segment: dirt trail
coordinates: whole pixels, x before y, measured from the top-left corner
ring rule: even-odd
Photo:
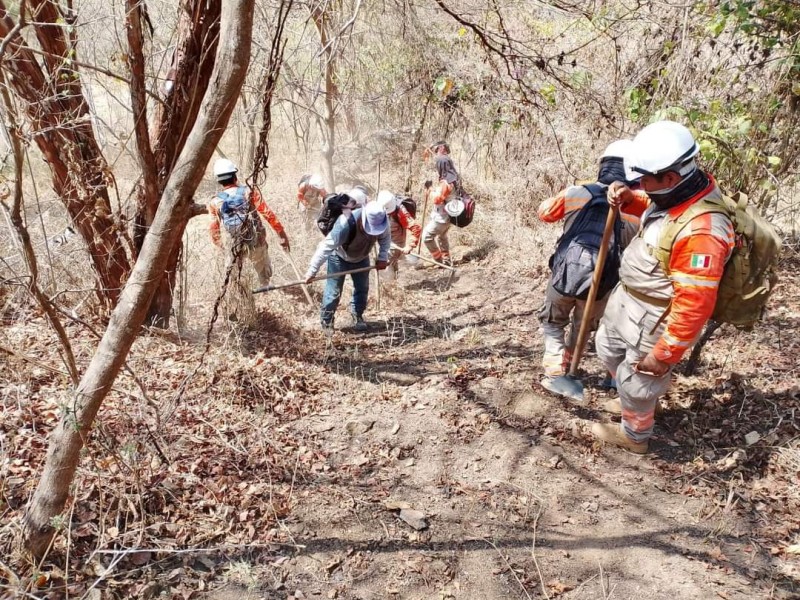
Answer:
[[[295,482],[286,527],[298,551],[274,562],[251,555],[246,561],[253,569],[209,598],[234,598],[249,588],[251,597],[295,597],[361,598],[601,598],[636,599],[796,597],[774,585],[770,552],[753,542],[753,524],[729,508],[710,511],[707,497],[682,494],[673,468],[688,459],[677,450],[668,429],[683,418],[682,408],[669,409],[658,425],[652,455],[641,457],[595,445],[583,430],[587,422],[609,418],[595,409],[605,397],[595,392],[588,407],[580,408],[550,397],[538,386],[540,354],[536,315],[544,283],[543,276],[519,278],[502,270],[503,259],[490,257],[462,263],[455,278],[434,269],[402,271],[403,288],[384,294],[384,312],[371,311],[372,328],[366,335],[338,331],[328,345],[310,318],[302,342],[308,362],[324,362],[336,381],[315,412],[290,424],[289,433],[303,440],[313,440],[327,455],[318,475]],[[420,532],[398,518],[399,505],[423,512],[429,526]],[[585,364],[591,382],[598,383],[600,367],[591,354]],[[340,306],[339,321],[347,320]]]
[[[585,432],[587,423],[601,419],[600,366],[591,352],[584,363],[590,403],[580,408],[550,396],[539,387],[541,352],[536,315],[546,280],[543,256],[527,251],[526,264],[513,244],[457,247],[458,271],[455,277],[434,268],[402,270],[400,286],[384,290],[380,312],[371,300],[369,333],[348,332],[346,306],[339,307],[340,330],[328,341],[301,295],[290,292],[258,296],[259,321],[251,328],[219,326],[207,355],[204,351],[205,316],[196,310],[197,330],[140,335],[128,360],[152,398],[143,402],[139,388],[123,374],[105,404],[78,474],[75,501],[51,555],[36,571],[11,551],[13,527],[0,527],[0,548],[20,576],[44,583],[37,593],[81,597],[92,584],[107,598],[198,598],[497,599],[501,598],[734,599],[799,597],[800,568],[791,548],[800,529],[798,426],[800,323],[793,278],[774,297],[779,310],[752,334],[726,332],[709,347],[697,378],[678,377],[657,425],[651,454],[641,457],[596,445]],[[66,400],[67,381],[40,316],[32,311],[6,324],[7,344],[20,354],[6,357],[8,380],[0,383],[0,441],[11,460],[0,461],[0,509],[10,525],[20,518],[44,455],[44,438]],[[95,341],[77,323],[69,325],[81,362],[89,360]],[[213,273],[206,267],[190,275],[211,295]],[[295,277],[276,255],[276,282]],[[755,430],[761,441],[747,447],[743,438]]]

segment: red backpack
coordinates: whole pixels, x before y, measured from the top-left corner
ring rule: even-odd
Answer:
[[[472,222],[474,215],[476,204],[475,200],[465,192],[462,189],[458,199],[462,201],[464,207],[461,213],[456,216],[450,216],[451,223],[461,228],[468,226]]]

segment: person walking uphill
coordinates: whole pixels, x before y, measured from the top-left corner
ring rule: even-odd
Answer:
[[[707,210],[709,204],[722,201],[722,194],[713,177],[697,167],[699,147],[687,127],[671,121],[660,121],[645,127],[634,139],[630,156],[625,158],[626,172],[641,174],[641,185],[652,203],[642,217],[640,231],[623,255],[620,270],[620,282],[611,295],[596,337],[597,354],[610,372],[616,376],[622,412],[621,424],[594,424],[591,431],[597,439],[640,453],[646,453],[653,430],[655,407],[660,397],[668,390],[672,371],[683,355],[696,341],[714,310],[720,281],[735,243],[734,227],[728,214]],[[609,190],[609,203],[624,206],[635,199],[629,188],[621,183],[614,183]],[[664,235],[676,221],[685,221],[672,239]]]
[[[298,184],[297,195],[298,209],[302,216],[304,228],[307,230],[312,228],[318,212],[322,206],[323,200],[327,194],[324,183],[321,176],[317,174],[304,174]]]
[[[391,240],[388,218],[383,208],[377,202],[370,202],[365,207],[355,209],[349,214],[342,214],[324,240],[320,242],[310,262],[305,278],[306,282],[310,283],[326,260],[328,275],[370,266],[369,254],[376,242],[379,246],[376,268],[381,271],[387,267]],[[368,327],[363,317],[367,304],[369,289],[369,270],[351,275],[354,288],[350,309],[354,327],[358,331],[365,331]],[[340,300],[345,276],[327,279],[321,307],[321,323],[323,330],[330,332],[333,328],[335,312]]]
[[[582,320],[588,317],[593,328],[602,314],[609,294],[618,280],[619,256],[638,229],[639,217],[646,208],[648,200],[644,192],[632,192],[633,202],[628,203],[616,225],[612,247],[605,265],[598,294],[591,315],[585,315],[584,311],[609,207],[606,194],[609,185],[616,181],[625,181],[624,157],[632,145],[631,140],[618,140],[609,145],[601,156],[597,183],[569,187],[542,203],[538,209],[538,217],[545,223],[564,221],[564,229],[550,262],[552,273],[539,318],[544,341],[543,367],[545,375],[541,383],[543,387],[556,394],[566,393],[558,386],[559,378],[568,373]],[[569,334],[565,341],[565,329],[572,322]]]
[[[445,209],[445,205],[460,189],[460,179],[449,153],[449,145],[443,141],[439,141],[429,148],[434,154],[437,173],[439,178],[437,183],[428,190],[429,196],[433,204],[429,222],[425,226],[422,236],[423,242],[434,260],[441,262],[448,265],[452,264],[448,235],[451,224],[450,218]]]
[[[399,198],[387,190],[383,190],[378,193],[377,202],[385,211],[389,217],[391,240],[393,248],[390,253],[390,263],[386,270],[387,280],[392,281],[396,279],[398,270],[398,262],[403,254],[410,254],[418,245],[422,231],[421,226],[415,221],[416,209],[413,200]],[[408,207],[414,210],[413,215]],[[410,238],[406,233],[410,233]]]
[[[304,212],[309,209],[312,211],[318,211],[321,206],[323,198],[328,194],[321,176],[317,174],[307,174],[302,176],[298,184],[297,195],[298,206],[300,210]]]
[[[269,285],[272,273],[265,228],[258,214],[267,221],[281,240],[281,245],[287,252],[290,248],[289,240],[281,223],[275,214],[267,205],[259,192],[239,183],[237,177],[238,170],[235,164],[227,159],[218,159],[214,164],[213,171],[216,179],[222,188],[208,205],[208,211],[212,218],[209,228],[210,237],[217,247],[222,247],[221,228],[226,230],[226,243],[232,253],[239,244],[243,254],[250,259],[257,273],[259,284],[262,288]]]

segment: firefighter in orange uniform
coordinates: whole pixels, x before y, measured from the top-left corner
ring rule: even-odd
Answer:
[[[654,411],[659,398],[669,389],[672,369],[699,337],[715,306],[719,283],[734,246],[734,228],[729,216],[718,212],[704,212],[688,220],[669,247],[665,248],[662,237],[665,227],[699,201],[721,197],[721,192],[712,176],[701,170],[696,163],[699,147],[687,127],[671,121],[660,121],[645,127],[634,139],[631,155],[625,159],[626,172],[641,174],[640,184],[652,203],[643,215],[639,232],[622,257],[619,284],[612,293],[596,336],[597,353],[610,372],[616,376],[622,415],[621,425],[595,423],[591,433],[598,439],[642,454],[647,452],[654,425]],[[608,197],[611,206],[622,206],[634,199],[630,189],[618,181],[610,186]]]
[[[625,180],[624,157],[632,144],[631,140],[618,140],[608,146],[601,157],[596,184],[578,185],[571,186],[539,205],[537,213],[540,220],[546,223],[564,222],[563,235],[559,242],[569,237],[586,236],[600,240],[605,220],[596,222],[580,217],[583,209],[593,209],[589,205],[595,198],[595,193],[602,194],[601,203],[608,209],[605,199],[607,186],[616,181]],[[548,285],[543,306],[538,314],[544,345],[543,365],[544,375],[541,384],[548,390],[558,394],[559,390],[552,385],[554,381],[568,372],[581,323],[584,317],[585,300],[560,293],[551,281]],[[622,220],[620,240],[613,240],[620,253],[625,248],[638,230],[639,218],[648,205],[647,195],[641,191],[636,191],[631,194],[632,199],[619,214]],[[590,319],[594,330],[602,314],[611,289],[616,281],[616,272],[613,279],[609,282],[602,297],[598,296]],[[591,281],[591,274],[586,281],[580,283],[587,291]],[[565,340],[566,328],[571,325],[568,335]],[[561,248],[559,243],[556,252]]]
[[[403,203],[403,200],[388,190],[381,190],[377,196],[377,201],[384,209],[389,217],[392,246],[389,256],[389,265],[384,272],[387,282],[396,280],[399,269],[398,263],[402,255],[410,254],[418,245],[422,231],[421,226],[416,222],[415,217]],[[412,209],[415,204],[411,203]],[[410,232],[410,240],[408,235]]]
[[[257,274],[260,286],[264,287],[269,285],[272,273],[265,228],[259,216],[263,217],[281,239],[281,245],[287,252],[290,248],[288,236],[278,218],[265,202],[259,192],[239,183],[237,177],[238,170],[234,163],[227,159],[218,159],[214,165],[214,175],[222,188],[208,205],[208,211],[212,218],[209,227],[209,232],[213,243],[218,247],[222,248],[221,229],[227,230],[226,243],[233,248],[233,243],[240,243],[244,255],[250,259]]]

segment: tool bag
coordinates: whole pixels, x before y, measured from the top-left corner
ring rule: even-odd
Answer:
[[[592,198],[581,209],[570,226],[559,239],[555,251],[549,261],[551,272],[551,285],[561,295],[583,300],[587,298],[598,258],[609,207],[606,196],[607,186],[595,183],[582,186],[592,194]],[[596,297],[603,298],[619,282],[620,254],[620,243],[622,232],[621,219],[617,219],[614,225],[613,233]]]
[[[463,210],[457,215],[450,215],[450,222],[457,227],[462,228],[470,225],[473,219],[476,206],[476,203],[474,199],[462,190],[462,191],[458,199],[463,203]]]
[[[455,194],[445,206],[445,210],[448,214],[451,224],[461,228],[468,226],[472,222],[476,206],[476,202],[463,188],[460,179],[454,184],[455,190]],[[453,212],[456,210],[459,203],[461,204],[461,210],[457,212]]]
[[[740,328],[749,329],[761,318],[767,301],[777,282],[777,265],[782,243],[781,238],[771,224],[749,203],[746,194],[737,193],[732,197],[723,195],[718,198],[705,196],[688,208],[675,220],[670,219],[663,225],[658,247],[654,248],[654,253],[665,273],[669,274],[669,260],[672,247],[680,231],[697,216],[709,213],[722,213],[732,220],[735,232],[735,245],[719,283],[717,299],[711,319],[718,322],[731,324]]]

